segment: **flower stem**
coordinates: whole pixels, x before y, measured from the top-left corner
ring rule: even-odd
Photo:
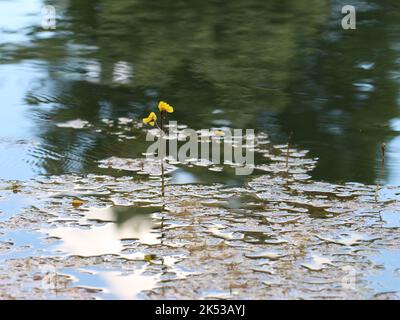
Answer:
[[[163,143],[164,135],[164,118],[165,114],[164,111],[161,111],[160,127],[160,140],[161,144],[160,146],[161,160],[160,158],[161,164],[161,176],[162,180],[161,191],[162,197],[164,197],[165,184],[164,179],[164,141]]]
[[[289,135],[287,143],[286,158],[286,169],[288,172],[289,168],[289,161],[290,145],[290,140],[292,136],[292,131]]]
[[[380,176],[376,187],[375,200],[377,201],[379,193],[380,186],[380,182],[382,182],[383,185],[384,174],[385,162],[385,157],[386,145],[387,144],[383,143],[381,145],[381,165]]]

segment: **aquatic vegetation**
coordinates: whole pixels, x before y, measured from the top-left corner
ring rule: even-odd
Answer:
[[[99,168],[112,168],[114,169],[135,172],[140,175],[161,176],[161,161],[156,159],[134,158],[126,158],[110,157],[110,158],[99,161]],[[165,163],[164,166],[164,174],[170,174],[179,168],[169,163]]]
[[[155,113],[151,112],[148,117],[143,119],[143,123],[152,125],[156,124],[160,131],[160,139],[159,156],[161,164],[161,194],[163,198],[165,194],[165,180],[164,163],[166,150],[164,150],[164,144],[162,141],[165,135],[164,126],[166,119],[166,113],[174,113],[174,108],[164,101],[159,101],[158,108],[160,112],[160,126],[157,122],[157,117]]]
[[[157,118],[156,114],[153,112],[151,112],[148,117],[143,119],[143,123],[146,124],[151,124],[149,125],[154,126],[155,122],[156,122]]]
[[[385,182],[398,183],[398,90],[399,71],[398,18],[388,1],[358,1],[357,5],[363,14],[363,28],[355,37],[342,37],[338,31],[336,2],[311,0],[282,6],[279,1],[225,2],[223,9],[215,2],[197,2],[195,11],[189,2],[169,2],[145,5],[143,1],[64,1],[58,16],[64,22],[56,32],[43,32],[37,22],[37,6],[31,1],[0,1],[1,12],[9,12],[0,31],[1,73],[2,113],[0,204],[0,298],[148,299],[183,298],[207,299],[286,298],[399,298],[400,189]],[[256,144],[246,144],[245,151],[254,149],[256,158],[253,175],[239,178],[234,173],[238,166],[230,159],[218,163],[192,156],[187,162],[169,157],[153,160],[147,158],[145,134],[183,144],[187,138],[182,130],[189,127],[211,128],[206,132],[197,131],[198,135],[223,147],[231,128],[256,128]],[[148,109],[163,93],[180,105],[176,119],[183,123],[175,128],[167,126],[164,120],[175,108],[163,101]],[[264,130],[268,130],[278,145],[273,145]],[[350,276],[355,286],[345,286]],[[142,120],[146,111],[153,111]]]
[[[72,206],[74,207],[78,207],[84,204],[85,202],[81,200],[77,199],[73,199],[75,200],[72,200]]]
[[[158,107],[158,108],[161,113],[165,112],[168,113],[172,113],[174,112],[174,108],[167,103],[163,101],[160,101]]]
[[[387,291],[386,279],[397,279],[394,270],[400,266],[395,260],[389,267],[382,263],[382,255],[394,255],[400,244],[398,235],[400,204],[399,188],[382,186],[379,199],[375,198],[376,186],[353,183],[337,184],[315,181],[308,176],[317,160],[307,157],[307,152],[291,147],[287,161],[287,145],[272,146],[265,135],[260,134],[256,148],[271,163],[257,166],[258,174],[249,178],[242,186],[228,186],[221,184],[169,184],[168,191],[161,200],[157,187],[158,182],[145,176],[73,175],[50,176],[19,183],[18,194],[12,192],[13,182],[4,181],[0,183],[0,210],[8,210],[1,204],[15,195],[24,199],[6,219],[0,219],[0,283],[12,297],[36,297],[93,298],[221,298],[226,299],[245,298],[396,298],[399,294]],[[159,163],[141,167],[141,159],[116,159],[108,159],[109,165],[134,172],[151,173],[155,167],[161,175]],[[356,281],[356,288],[343,286],[341,281],[354,273]],[[28,285],[36,289],[28,293],[25,289]],[[198,170],[209,170],[200,165]],[[70,205],[79,200],[79,206]]]
[[[380,184],[384,177],[385,161],[386,145],[387,144],[383,143],[381,145],[381,161],[380,176],[380,180],[382,180],[378,182],[376,188],[376,197],[378,197],[379,190]]]

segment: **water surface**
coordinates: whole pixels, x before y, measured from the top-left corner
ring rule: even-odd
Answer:
[[[0,9],[0,298],[158,299],[162,298],[241,299],[399,298],[398,248],[400,160],[399,129],[400,8],[396,0],[364,1],[315,0],[297,1],[191,1],[113,1],[103,0],[77,1],[1,0]],[[176,110],[171,118],[192,129],[256,129],[257,137],[255,174],[239,179],[230,165],[172,164],[167,167],[167,197],[161,200],[158,164],[143,159],[148,144],[140,120],[162,100],[168,101]],[[352,3],[357,8],[357,30],[341,30],[341,6]],[[41,9],[44,4],[53,4],[58,12],[56,30],[44,30],[41,25]],[[382,171],[381,143],[386,143],[386,162]]]
[[[177,108],[173,119],[195,129],[215,127],[250,128],[267,132],[275,143],[286,143],[290,134],[292,143],[309,151],[320,160],[312,176],[330,182],[398,183],[399,155],[397,139],[399,116],[399,13],[397,1],[356,1],[358,29],[347,31],[340,28],[342,2],[309,0],[298,3],[287,1],[238,1],[229,4],[216,1],[199,2],[194,4],[159,2],[152,4],[142,1],[85,1],[54,2],[57,12],[56,31],[47,31],[41,27],[41,1],[0,1],[0,85],[2,99],[0,139],[3,150],[1,154],[1,177],[11,179],[25,179],[40,174],[85,173],[102,172],[95,162],[111,156],[136,157],[146,150],[142,139],[129,140],[119,136],[118,118],[140,118],[153,109],[159,99],[165,99]],[[380,177],[380,144],[387,143],[387,160],[384,178]],[[57,124],[77,120],[87,121],[88,126],[75,130]],[[205,180],[201,173],[196,173],[196,179]],[[111,121],[113,128],[105,125],[106,121]]]

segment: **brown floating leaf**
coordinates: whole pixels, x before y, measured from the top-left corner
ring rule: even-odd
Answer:
[[[144,260],[148,262],[152,262],[151,261],[156,259],[156,255],[154,254],[147,254],[145,255],[144,256]]]
[[[74,199],[73,201],[72,199],[72,206],[76,208],[77,208],[85,203],[84,201],[78,199]]]

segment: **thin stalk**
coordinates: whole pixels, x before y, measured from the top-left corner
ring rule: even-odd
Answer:
[[[386,145],[387,144],[383,143],[381,145],[381,161],[380,176],[379,180],[377,184],[375,199],[376,197],[376,201],[377,199],[380,187],[380,182],[383,181],[384,175],[385,157]]]
[[[160,144],[161,162],[161,167],[162,185],[162,197],[164,197],[165,191],[164,171],[164,145],[163,141],[164,137],[164,120],[165,112],[163,111],[161,111],[160,128],[161,126],[160,138],[161,146]]]
[[[292,132],[291,132],[288,138],[287,146],[286,155],[286,168],[288,172],[289,163],[289,159],[290,145],[290,141],[292,134]]]
[[[383,143],[381,145],[381,153],[382,157],[381,164],[381,179],[383,179],[384,174],[385,158],[385,153],[386,145],[387,144]]]

